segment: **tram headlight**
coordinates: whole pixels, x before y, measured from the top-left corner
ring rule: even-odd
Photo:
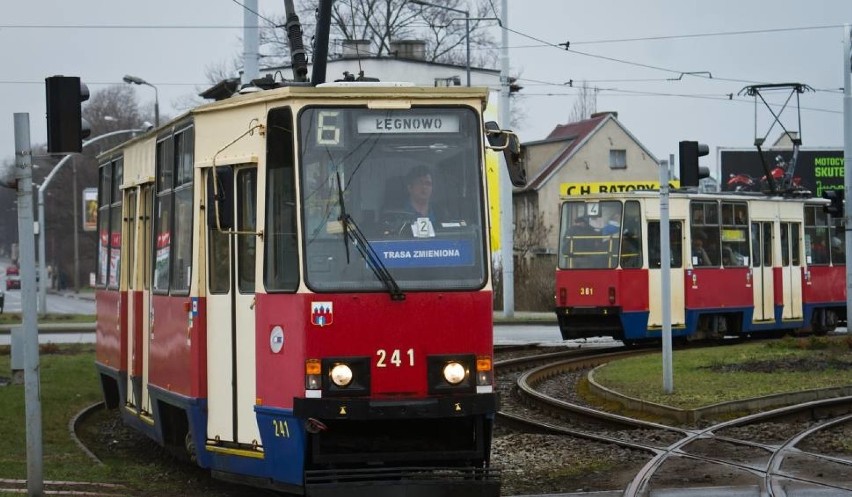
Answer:
[[[345,387],[349,385],[353,378],[353,373],[351,368],[346,364],[340,363],[332,366],[330,373],[330,378],[334,384],[340,387]]]
[[[471,354],[448,354],[444,355],[427,355],[427,377],[430,394],[435,395],[466,393],[474,393],[476,389],[476,356]]]
[[[458,362],[454,361],[450,361],[443,367],[443,375],[445,380],[452,385],[458,385],[466,378],[467,372],[464,366]]]

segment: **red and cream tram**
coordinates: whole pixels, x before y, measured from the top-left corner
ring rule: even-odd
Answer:
[[[492,360],[492,298],[485,151],[492,144],[513,157],[518,138],[482,120],[488,91],[483,88],[434,88],[397,85],[344,83],[265,90],[204,105],[101,156],[98,228],[100,234],[97,301],[97,365],[108,405],[120,408],[123,420],[165,446],[183,450],[217,477],[311,495],[330,495],[367,484],[376,495],[390,495],[401,486],[411,495],[499,495],[499,476],[489,465],[491,433],[496,406]],[[442,217],[411,213],[405,200],[405,177],[416,168],[427,169],[433,184],[433,204],[441,207]],[[516,182],[524,174],[512,163],[509,170]]]
[[[844,232],[841,219],[832,219],[826,212],[824,199],[724,193],[713,194],[673,191],[670,196],[671,323],[673,336],[689,339],[719,338],[728,335],[769,335],[775,332],[804,330],[820,334],[834,329],[846,316]],[[602,194],[562,198],[558,262],[556,273],[555,308],[563,338],[568,339],[606,335],[630,343],[661,339],[663,304],[661,300],[660,193],[637,191],[620,194]]]

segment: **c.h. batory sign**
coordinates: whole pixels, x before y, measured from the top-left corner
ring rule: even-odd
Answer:
[[[605,193],[618,193],[641,190],[659,190],[659,181],[612,181],[610,182],[576,183],[564,183],[560,184],[560,196],[572,196]],[[679,187],[679,181],[671,181],[670,186],[674,188]]]

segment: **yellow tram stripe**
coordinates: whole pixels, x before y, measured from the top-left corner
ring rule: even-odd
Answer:
[[[230,448],[222,447],[210,444],[206,444],[206,451],[242,457],[248,457],[258,459],[264,459],[265,455],[262,451],[254,450]]]

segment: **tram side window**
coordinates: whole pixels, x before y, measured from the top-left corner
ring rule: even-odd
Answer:
[[[641,213],[639,203],[635,201],[627,201],[624,207],[624,220],[622,228],[621,259],[620,263],[622,268],[638,268],[642,267],[642,232]]]
[[[830,260],[830,247],[829,228],[827,215],[821,206],[806,205],[804,210],[805,262],[809,265],[827,265]]]
[[[190,286],[192,262],[193,189],[193,164],[194,136],[192,127],[187,127],[158,141],[156,154],[157,188],[155,203],[155,228],[153,276],[154,290],[159,293],[187,294]]]
[[[722,264],[726,267],[741,267],[749,265],[749,244],[748,240],[749,230],[747,205],[743,203],[722,202],[721,206],[722,210],[722,227],[721,231],[722,249]]]
[[[299,268],[296,221],[295,161],[293,145],[293,119],[291,109],[286,107],[270,110],[268,117],[266,214],[264,268],[264,284],[269,291],[297,291],[299,283]]]
[[[799,223],[781,223],[781,244],[782,266],[801,266],[799,240]]]
[[[209,250],[208,259],[209,271],[208,281],[210,292],[219,294],[228,292],[230,288],[230,272],[231,262],[230,237],[227,232],[218,230],[211,227],[208,231],[208,244]],[[224,189],[229,192],[233,192],[233,176],[225,173],[230,171],[230,165],[216,169],[224,169],[222,173],[215,175],[215,181],[219,182],[218,187]],[[209,191],[213,189],[214,173],[211,168],[208,172],[207,187]],[[219,207],[233,209],[232,205]],[[224,195],[230,199],[233,195]],[[208,206],[212,210],[215,206]]]
[[[843,218],[831,218],[831,236],[830,240],[831,246],[831,260],[834,265],[845,265],[846,261],[845,252],[845,232],[843,224],[844,222]]]
[[[683,253],[683,226],[681,221],[670,221],[669,230],[670,254],[670,268],[681,268],[683,264],[682,251]],[[649,221],[648,227],[649,267],[653,269],[662,267],[661,260],[660,221]]]
[[[99,176],[98,239],[98,262],[96,282],[99,287],[106,287],[112,289],[118,289],[120,281],[122,201],[120,187],[123,177],[123,159],[119,158],[101,165],[99,169]]]
[[[174,195],[175,214],[174,223],[176,237],[172,262],[172,280],[170,285],[172,292],[188,293],[190,287],[192,264],[193,189],[194,139],[193,128],[189,127],[175,134],[174,139],[175,156]]]
[[[773,263],[772,238],[773,232],[773,222],[762,222],[763,230],[763,263],[764,267],[772,267]]]
[[[696,251],[696,245],[701,244],[702,256],[692,254],[693,266],[711,267],[720,265],[720,238],[720,229],[719,208],[717,203],[713,201],[693,201],[690,206],[691,212],[691,236],[693,245]]]
[[[752,266],[756,268],[762,267],[772,267],[771,237],[772,233],[772,222],[755,222],[751,224],[752,256]]]
[[[257,196],[256,192],[257,172],[256,168],[240,170],[237,174],[237,186],[238,220],[237,228],[241,233],[237,235],[238,275],[239,289],[241,293],[254,293],[255,289],[256,247],[257,236],[254,234],[256,230],[256,214],[255,209]]]
[[[793,266],[801,266],[800,235],[800,223],[790,223],[791,247],[791,255],[792,253],[791,261]]]

